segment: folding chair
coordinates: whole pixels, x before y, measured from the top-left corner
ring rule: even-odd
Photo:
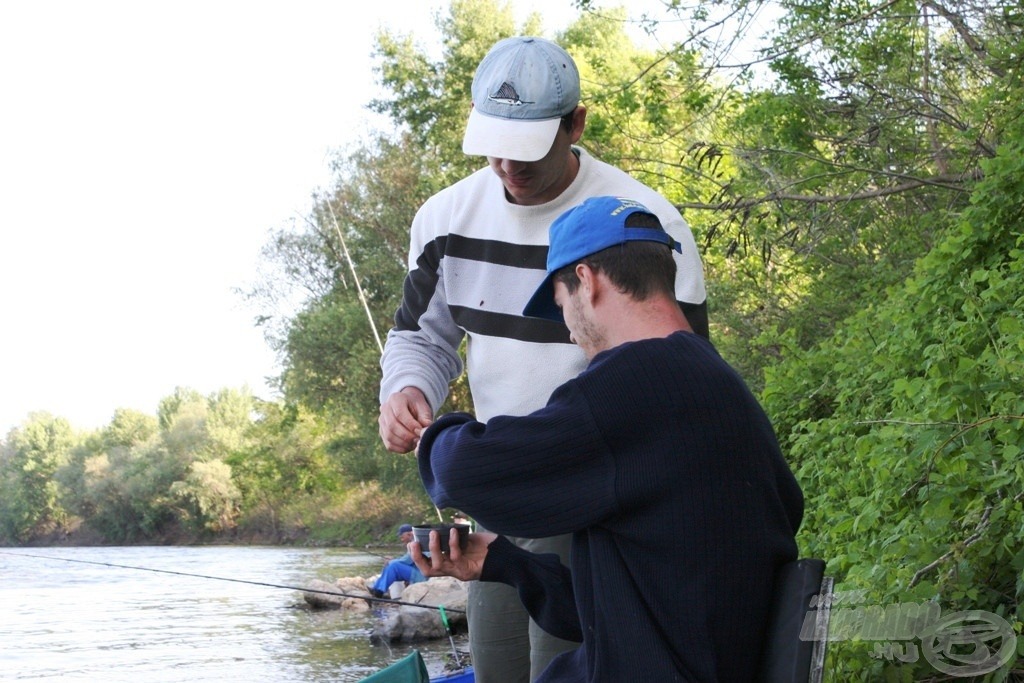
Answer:
[[[834,578],[824,575],[825,562],[819,559],[806,558],[793,561],[781,567],[776,578],[769,623],[758,680],[764,683],[821,683],[823,676]]]

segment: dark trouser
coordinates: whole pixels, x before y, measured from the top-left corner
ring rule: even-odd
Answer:
[[[536,679],[556,655],[576,648],[580,644],[553,637],[545,632],[532,621],[519,599],[515,589],[504,584],[474,581],[469,584],[468,611],[467,615],[471,654],[477,683],[528,683]],[[556,552],[561,558],[564,565],[569,566],[570,535],[541,539],[509,538],[517,545],[533,552]]]

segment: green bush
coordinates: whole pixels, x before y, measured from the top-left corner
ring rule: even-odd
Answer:
[[[1024,145],[1020,131],[985,167],[985,175],[958,223],[917,266],[907,281],[845,322],[831,340],[805,352],[792,348],[786,361],[767,371],[763,399],[806,494],[806,513],[799,539],[802,553],[824,557],[841,591],[857,591],[865,604],[937,603],[943,614],[972,608],[1002,615],[1020,634],[1024,591],[1024,197]],[[925,660],[903,663],[872,655],[872,643],[857,640],[830,648],[836,680],[920,680],[939,675]],[[1019,657],[996,676],[1021,667]]]

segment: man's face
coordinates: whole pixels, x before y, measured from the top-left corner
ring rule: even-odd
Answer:
[[[406,531],[401,534],[400,539],[401,543],[406,545],[414,540],[414,535],[412,531]]]
[[[592,310],[584,299],[582,287],[578,287],[574,293],[570,294],[565,284],[555,279],[554,286],[554,294],[555,302],[561,310],[566,324],[570,332],[570,340],[581,348],[588,360],[604,348],[605,338],[595,323],[592,314]]]
[[[579,121],[570,132],[560,125],[551,147],[546,155],[538,161],[526,162],[492,157],[488,157],[489,165],[502,181],[508,198],[513,203],[523,205],[537,205],[549,202],[558,197],[571,183],[575,176],[575,161],[571,149],[572,144],[578,139],[582,130],[582,118],[578,115]]]

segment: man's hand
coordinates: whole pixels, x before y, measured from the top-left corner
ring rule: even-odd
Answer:
[[[408,453],[416,447],[422,430],[432,423],[432,411],[421,390],[415,387],[405,387],[401,391],[391,394],[381,406],[379,420],[379,433],[383,443],[388,450],[398,453]]]
[[[465,551],[460,549],[457,529],[453,528],[450,532],[450,553],[441,554],[438,531],[431,531],[429,544],[430,558],[423,556],[419,543],[415,541],[408,544],[408,550],[414,562],[424,576],[452,576],[463,581],[478,580],[487,554],[487,547],[498,535],[489,532],[471,533],[467,535],[467,546]]]

